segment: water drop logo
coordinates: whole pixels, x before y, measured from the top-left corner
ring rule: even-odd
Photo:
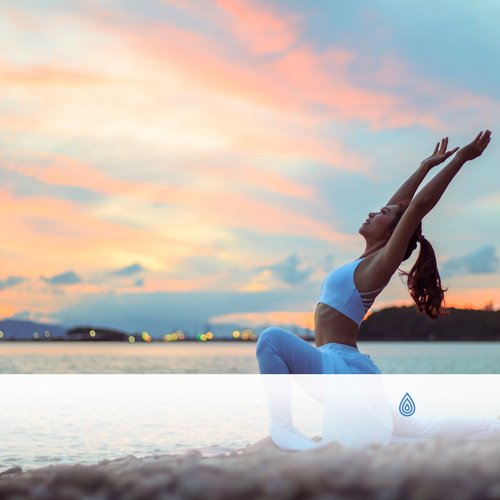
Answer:
[[[399,410],[402,415],[408,417],[414,414],[416,409],[415,403],[409,394],[410,393],[406,393],[402,399],[399,406]]]

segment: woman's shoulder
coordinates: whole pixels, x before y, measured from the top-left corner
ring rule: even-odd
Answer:
[[[386,286],[390,280],[392,275],[390,277],[384,272],[379,264],[379,261],[381,254],[379,249],[376,252],[361,258],[361,261],[357,267],[353,277],[356,288],[361,292],[375,290]]]

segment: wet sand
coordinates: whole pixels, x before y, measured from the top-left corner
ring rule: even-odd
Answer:
[[[370,446],[355,450],[333,444],[314,450],[299,452],[288,452],[277,449],[267,438],[245,448],[234,450],[214,447],[190,451],[177,455],[157,455],[140,458],[129,456],[100,462],[94,465],[54,465],[25,471],[15,468],[0,472],[0,498],[65,499],[97,498],[102,499],[214,499],[323,499],[331,498],[352,499],[446,499],[500,498],[500,439],[476,441],[440,439],[414,443],[394,443],[386,447]]]

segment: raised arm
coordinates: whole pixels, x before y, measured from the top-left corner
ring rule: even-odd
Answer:
[[[491,132],[487,130],[484,132],[480,132],[472,142],[460,149],[452,160],[432,179],[427,183],[413,199],[398,223],[389,240],[378,255],[377,262],[379,272],[390,277],[400,265],[405,254],[408,243],[418,225],[425,215],[431,211],[437,203],[452,180],[466,162],[475,159],[483,153],[490,141]]]
[[[446,137],[441,140],[441,142],[436,144],[433,154],[424,160],[422,162],[418,168],[401,186],[388,201],[385,205],[392,205],[404,200],[410,201],[413,197],[416,191],[430,170],[436,166],[443,162],[456,152],[460,148],[456,148],[447,152],[448,138]]]

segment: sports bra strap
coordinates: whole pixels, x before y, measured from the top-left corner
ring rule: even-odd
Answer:
[[[372,291],[364,292],[358,292],[361,296],[370,294],[381,291],[382,290],[386,287],[384,286],[380,288]]]

